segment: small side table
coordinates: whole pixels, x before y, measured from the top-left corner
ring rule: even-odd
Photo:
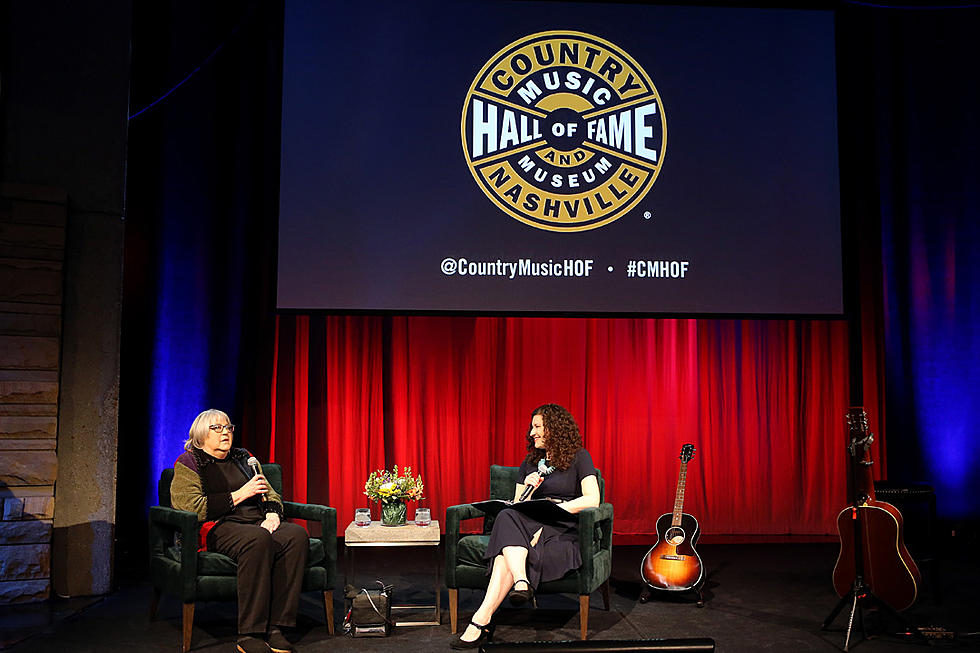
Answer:
[[[434,571],[434,579],[435,605],[392,605],[392,611],[433,609],[433,619],[429,621],[395,621],[395,626],[441,625],[441,607],[440,584],[441,560],[439,556],[440,532],[440,523],[435,519],[428,526],[421,527],[410,521],[404,526],[387,527],[381,525],[381,521],[372,521],[369,526],[358,526],[352,521],[345,530],[346,583],[353,583],[355,579],[354,550],[360,547],[400,547],[423,546],[432,547],[435,560]]]

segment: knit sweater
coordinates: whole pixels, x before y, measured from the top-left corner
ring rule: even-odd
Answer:
[[[197,448],[180,454],[174,465],[174,475],[171,485],[171,504],[173,508],[197,513],[200,522],[198,550],[207,550],[207,536],[211,529],[224,518],[231,514],[235,507],[231,493],[239,487],[229,487],[227,481],[215,468],[215,459]],[[260,507],[263,514],[273,512],[282,517],[283,513],[282,499],[270,485],[269,490],[260,501]],[[226,457],[241,469],[247,479],[251,474],[246,462],[251,455],[245,448],[232,448]]]

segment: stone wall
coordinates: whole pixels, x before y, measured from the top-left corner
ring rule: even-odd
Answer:
[[[0,40],[3,63],[0,108],[0,182],[13,182],[3,202],[0,242],[11,236],[32,264],[0,252],[0,357],[14,361],[0,375],[0,419],[0,441],[19,448],[0,450],[0,489],[12,515],[38,510],[54,496],[55,507],[48,558],[35,551],[36,567],[50,568],[50,593],[62,596],[99,595],[111,590],[116,492],[122,267],[133,0],[81,2],[33,0],[0,4]],[[57,206],[65,249],[60,261],[45,258],[57,230],[49,223]],[[14,542],[0,536],[2,560],[16,547],[48,542]],[[62,189],[56,196],[36,191],[38,187]],[[22,449],[25,442],[48,449]]]
[[[26,602],[47,599],[51,586],[51,550],[57,458],[58,413],[67,200],[64,192],[22,185],[2,184],[0,188],[0,603]]]

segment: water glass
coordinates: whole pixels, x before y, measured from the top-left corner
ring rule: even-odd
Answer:
[[[415,512],[415,524],[418,526],[429,526],[431,523],[431,514],[429,508],[417,508]]]
[[[357,508],[355,511],[354,523],[358,526],[370,526],[371,522],[371,513],[369,508]]]

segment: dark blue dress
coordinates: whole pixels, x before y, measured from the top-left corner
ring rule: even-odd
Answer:
[[[577,517],[570,513],[567,520],[550,523],[541,523],[515,510],[505,509],[497,515],[491,532],[485,557],[488,561],[488,574],[495,558],[507,546],[520,546],[528,549],[527,572],[530,584],[536,588],[540,582],[559,579],[582,564],[581,554],[578,540]],[[597,474],[590,455],[585,449],[579,449],[570,467],[565,471],[557,470],[546,477],[533,495],[533,499],[554,498],[566,501],[582,496],[581,481],[588,476]],[[518,473],[518,481],[522,482],[530,473],[537,471],[537,462],[533,463],[523,462]],[[542,533],[534,547],[530,546],[530,541],[540,528]]]

